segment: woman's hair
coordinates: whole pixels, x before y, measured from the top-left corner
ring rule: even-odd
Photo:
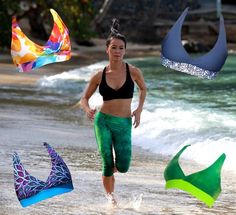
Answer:
[[[125,46],[126,49],[126,40],[125,36],[119,33],[119,23],[118,19],[114,18],[113,20],[112,18],[112,24],[110,30],[111,31],[109,36],[106,41],[106,46],[108,47],[110,44],[111,40],[115,38],[118,39],[122,40],[124,42]]]

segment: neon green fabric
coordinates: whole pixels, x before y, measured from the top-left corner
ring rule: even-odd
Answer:
[[[113,169],[116,165],[117,170],[123,173],[128,171],[130,165],[131,157],[131,134],[132,122],[131,117],[127,118],[120,117],[114,116],[100,112],[98,112],[95,117],[94,122],[94,127],[96,139],[98,146],[99,151],[101,156],[103,169],[103,175],[108,177],[113,175]],[[112,150],[114,147],[115,157],[115,165]]]
[[[169,163],[166,168],[164,172],[164,177],[166,181],[166,188],[176,188],[181,189],[191,194],[206,204],[207,206],[212,207],[215,201],[218,197],[221,191],[221,169],[223,164],[226,157],[224,153],[209,167],[201,171],[185,176],[180,166],[178,161],[180,156],[186,148],[191,145],[186,145],[179,151]]]

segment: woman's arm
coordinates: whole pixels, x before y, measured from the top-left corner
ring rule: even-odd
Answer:
[[[137,68],[133,67],[133,76],[134,80],[138,86],[139,90],[139,102],[138,106],[134,112],[131,115],[135,117],[134,122],[133,124],[135,128],[139,126],[140,122],[140,118],[144,103],[146,95],[146,91],[147,91],[144,79],[141,71]]]
[[[91,109],[89,105],[89,100],[90,98],[96,90],[100,82],[101,76],[101,72],[98,72],[91,78],[86,88],[80,101],[79,102],[80,106],[84,111],[87,115],[90,120],[92,120],[94,119],[94,115],[96,111],[95,109]]]

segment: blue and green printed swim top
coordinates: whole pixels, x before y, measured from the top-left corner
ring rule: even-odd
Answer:
[[[51,172],[46,181],[42,181],[36,178],[29,173],[24,167],[20,160],[19,155],[15,152],[13,155],[14,179],[16,194],[23,208],[39,202],[48,198],[61,194],[72,191],[73,187],[72,178],[69,170],[66,164],[63,160],[57,153],[48,143],[44,143],[44,147],[45,146],[51,158],[52,166]]]
[[[221,191],[221,169],[223,164],[226,157],[224,153],[211,165],[207,168],[201,171],[186,176],[183,172],[180,166],[178,161],[180,156],[186,148],[191,145],[186,145],[179,151],[169,163],[166,168],[164,172],[164,177],[166,181],[166,189],[171,188],[177,188],[185,191],[191,194],[211,208],[215,201],[218,197]]]

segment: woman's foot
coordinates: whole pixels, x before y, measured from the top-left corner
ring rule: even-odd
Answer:
[[[118,205],[117,201],[114,195],[114,193],[108,193],[105,195],[107,199],[109,204],[110,204],[114,207],[117,207]]]

